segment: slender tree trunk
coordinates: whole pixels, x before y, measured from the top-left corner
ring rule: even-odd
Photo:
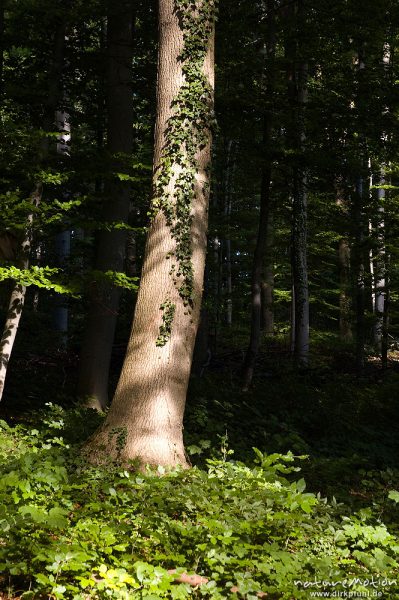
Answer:
[[[133,96],[132,85],[133,29],[133,15],[130,7],[124,6],[109,15],[107,28],[108,42],[107,52],[108,58],[107,77],[108,137],[108,148],[114,173],[110,174],[104,189],[103,223],[116,222],[128,222],[130,207],[130,185],[126,182],[116,180],[115,173],[126,170],[126,158],[131,154],[133,145]],[[103,280],[95,280],[91,283],[90,301],[81,354],[78,389],[79,396],[83,398],[87,405],[103,411],[108,403],[108,379],[112,350],[121,294],[120,289]],[[101,272],[114,271],[119,272],[124,270],[127,234],[121,229],[99,231],[95,269]],[[122,161],[118,158],[118,154],[124,154]]]
[[[353,219],[355,230],[354,267],[354,271],[356,278],[355,287],[356,309],[356,366],[359,373],[363,371],[365,362],[365,268],[364,245],[365,245],[364,216],[364,183],[363,178],[359,177],[354,195],[354,219]]]
[[[293,188],[293,280],[295,292],[295,356],[297,363],[305,367],[308,363],[309,341],[309,303],[307,257],[307,176],[306,169],[303,163],[303,156],[305,140],[304,108],[307,102],[307,91],[306,87],[307,71],[307,66],[304,62],[300,67],[297,74],[297,97],[298,105],[296,119],[296,131],[298,148],[301,154],[301,165],[294,167]]]
[[[19,283],[15,282],[12,290],[7,314],[2,336],[0,342],[0,402],[2,398],[9,362],[16,338],[19,325],[25,300],[26,291],[26,287]],[[33,213],[29,215],[25,232],[25,236],[22,242],[20,252],[20,257],[17,264],[20,269],[27,269],[29,266],[29,256],[31,248],[32,238],[32,233]],[[31,201],[34,206],[38,206],[41,200],[42,192],[42,187],[39,183],[31,197]]]
[[[350,286],[350,247],[348,239],[347,237],[339,239],[339,247],[338,251],[339,265],[340,292],[339,299],[339,328],[341,340],[350,342],[352,339],[351,314],[351,300],[349,292]]]
[[[262,272],[261,295],[262,303],[261,326],[262,331],[268,336],[272,336],[274,333],[274,300],[273,296],[274,290],[274,273],[273,256],[274,232],[273,203],[269,203],[269,209],[266,236],[266,246]]]
[[[224,209],[225,223],[227,234],[224,245],[225,249],[226,269],[226,323],[231,328],[233,313],[232,288],[232,261],[231,250],[230,227],[231,211],[232,193],[234,170],[234,141],[230,139],[227,146],[226,161],[227,161],[226,170],[224,192]]]
[[[5,6],[5,0],[0,0],[0,103],[3,95],[4,79],[4,28]]]
[[[377,223],[376,222],[377,242],[376,255],[373,262],[374,279],[374,295],[373,302],[375,318],[375,323],[373,331],[374,343],[378,351],[382,354],[387,354],[387,344],[383,341],[384,335],[387,339],[388,316],[385,309],[386,297],[388,293],[385,274],[386,270],[385,226],[384,216],[385,188],[379,187],[378,192]],[[391,47],[389,42],[385,42],[383,47],[382,60],[382,66],[385,77],[390,76],[391,66]],[[385,165],[383,164],[380,169],[380,185],[382,186],[386,183],[385,178]],[[384,144],[387,138],[386,133],[382,130],[381,137],[381,143]],[[383,111],[383,115],[390,112],[389,106],[385,106]]]
[[[266,252],[271,243],[268,237],[271,231],[269,218],[271,213],[271,181],[272,163],[270,157],[270,149],[272,141],[273,113],[269,110],[264,114],[263,149],[265,156],[265,161],[262,173],[260,200],[260,210],[258,230],[253,263],[251,287],[251,327],[249,344],[244,362],[243,377],[243,390],[247,391],[252,381],[256,360],[259,350],[261,339],[262,307],[262,294],[263,270]],[[266,47],[269,71],[266,87],[266,93],[272,96],[274,89],[274,61],[276,44],[275,35],[275,0],[268,0],[268,33]]]
[[[352,340],[351,312],[350,279],[350,262],[351,256],[348,236],[345,235],[339,239],[338,252],[338,263],[340,290],[339,299],[339,330],[341,340],[348,342]],[[339,185],[336,186],[336,203],[346,221],[349,217],[348,204],[347,199],[344,197]]]
[[[209,119],[212,111],[214,61],[213,56],[213,17],[201,12],[210,4],[197,1],[195,7],[178,5],[172,0],[161,0],[159,4],[159,48],[154,167],[154,206],[158,208],[152,220],[147,240],[144,262],[131,336],[117,390],[105,423],[89,442],[86,450],[91,460],[95,462],[110,456],[118,457],[122,460],[137,459],[141,465],[188,466],[183,444],[183,417],[194,344],[200,313],[206,246],[207,214],[209,195],[210,140]],[[200,75],[191,61],[189,50],[190,32],[195,25],[191,20],[198,19],[197,10],[204,18],[198,39],[202,40],[197,65],[203,64]],[[202,119],[194,121],[181,118],[182,102],[187,93],[195,104],[206,98],[198,107]],[[199,83],[204,91],[200,96],[195,91]],[[105,445],[105,457],[99,453]],[[184,204],[188,197],[191,201],[190,206]],[[177,145],[175,139],[184,140]]]
[[[304,14],[303,0],[297,0],[285,8],[287,22],[291,22],[285,42],[285,50],[288,67],[287,75],[288,95],[292,116],[289,135],[292,141],[292,146],[296,154],[293,170],[292,201],[292,255],[293,307],[295,327],[291,341],[294,341],[294,353],[297,364],[303,366],[308,365],[309,343],[309,304],[307,258],[307,174],[304,157],[306,139],[305,118],[305,112],[307,101],[307,77],[308,65],[301,55],[304,46],[301,31]]]
[[[212,312],[212,352],[216,354],[218,343],[219,330],[220,322],[220,313],[221,291],[222,269],[222,263],[221,258],[222,254],[221,249],[221,243],[218,237],[215,237],[212,242],[212,260],[214,272],[213,275],[213,293],[214,303],[213,301],[214,308]]]
[[[0,400],[2,398],[7,370],[22,314],[27,287],[15,282],[11,295],[5,325],[0,343]],[[52,128],[56,107],[59,99],[60,85],[64,54],[65,36],[65,24],[63,20],[55,31],[53,61],[43,122],[44,130],[48,133]],[[25,231],[20,250],[17,254],[17,265],[22,269],[28,269],[32,242],[32,228],[34,216],[33,211],[27,218]],[[42,182],[34,184],[34,189],[31,195],[31,204],[36,207],[41,203],[43,189]],[[43,164],[48,155],[49,147],[48,137],[44,137],[40,143],[38,150],[39,159],[38,163]]]
[[[295,292],[295,288],[292,283],[291,290],[290,315],[290,336],[289,340],[290,344],[290,351],[293,356],[295,352],[296,328],[296,311]]]
[[[252,279],[251,287],[252,291],[251,324],[250,339],[244,363],[244,370],[243,377],[244,381],[243,390],[247,391],[252,381],[256,360],[259,350],[261,338],[262,289],[262,270],[266,247],[269,207],[271,202],[270,197],[271,166],[270,163],[263,169],[261,188],[261,201],[258,232],[253,264]],[[268,122],[265,128],[265,139],[270,139],[271,129]]]
[[[386,273],[385,278],[386,288],[384,302],[384,307],[382,328],[381,351],[381,355],[382,367],[385,371],[388,367],[388,354],[389,346],[388,342],[389,328],[389,317],[390,295],[390,284],[388,274],[390,260],[388,255],[386,255]]]
[[[69,145],[71,138],[70,116],[67,112],[58,110],[56,113],[56,124],[59,135],[57,145],[57,153],[62,161],[69,156]],[[60,334],[62,347],[67,347],[68,333],[68,325],[69,317],[68,302],[66,297],[62,295],[57,295],[53,318],[55,330]],[[65,267],[70,255],[71,237],[71,233],[69,229],[56,234],[55,245],[55,249],[57,266],[61,268]],[[66,200],[68,194],[63,193]]]
[[[373,288],[373,308],[375,319],[373,330],[373,338],[374,344],[380,354],[381,353],[382,343],[383,327],[385,296],[386,287],[385,274],[385,254],[384,231],[385,227],[384,220],[384,208],[383,204],[385,197],[385,189],[378,189],[378,202],[376,232],[376,248],[374,253],[371,257]],[[380,183],[383,185],[385,181],[383,176]]]

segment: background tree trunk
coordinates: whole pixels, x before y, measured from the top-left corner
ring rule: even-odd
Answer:
[[[304,48],[302,28],[304,16],[303,0],[297,0],[284,9],[287,22],[291,21],[285,41],[285,54],[287,62],[287,84],[288,98],[292,116],[288,134],[291,148],[295,150],[295,156],[292,173],[292,279],[293,285],[291,321],[291,344],[294,348],[294,356],[298,365],[306,366],[308,362],[309,346],[309,307],[307,257],[307,174],[304,157],[306,137],[305,122],[305,110],[307,102],[307,77],[308,65],[301,55]]]
[[[262,303],[261,328],[265,335],[270,336],[274,335],[274,299],[273,295],[274,289],[274,267],[273,254],[274,232],[273,203],[269,202],[269,207],[266,236],[266,246],[262,272],[261,295]]]
[[[353,221],[355,230],[354,237],[355,244],[354,251],[354,273],[356,278],[355,282],[356,314],[356,366],[359,373],[363,371],[365,362],[365,262],[364,249],[365,241],[363,200],[364,196],[364,185],[363,178],[359,177],[354,195],[354,202]]]
[[[243,374],[243,390],[247,391],[252,381],[256,360],[259,350],[261,339],[263,274],[267,251],[271,244],[270,236],[271,232],[270,220],[271,210],[271,184],[272,162],[270,156],[270,151],[272,143],[273,113],[269,109],[264,115],[263,126],[263,151],[265,156],[261,182],[259,223],[252,270],[251,292],[251,325],[249,345],[245,356]],[[268,31],[266,45],[266,54],[268,62],[267,82],[265,87],[266,101],[269,101],[274,91],[274,62],[276,46],[275,31],[275,0],[269,0],[267,5],[268,13]]]
[[[352,340],[353,336],[352,331],[350,284],[350,262],[351,258],[350,245],[348,237],[345,233],[339,240],[338,247],[338,252],[339,290],[339,331],[341,340],[348,342]],[[337,182],[336,189],[336,204],[346,222],[349,218],[348,202],[341,188],[340,182]]]
[[[190,236],[191,253],[193,297],[192,307],[182,294],[177,274],[181,265],[176,256],[178,246],[165,210],[180,210],[178,182],[190,176],[185,167],[185,157],[169,162],[170,170],[165,173],[170,141],[167,137],[172,117],[179,118],[177,100],[181,86],[186,82],[183,74],[184,62],[181,58],[184,46],[182,25],[185,15],[176,10],[174,0],[161,0],[159,4],[159,46],[157,100],[157,116],[155,132],[154,177],[155,191],[166,178],[167,207],[159,209],[153,218],[147,240],[144,262],[131,336],[117,390],[105,423],[88,443],[87,452],[93,462],[101,460],[101,447],[106,446],[106,456],[116,456],[122,460],[137,459],[141,465],[188,466],[183,443],[183,419],[186,395],[201,304],[206,246],[207,210],[209,197],[210,131],[206,131],[207,142],[197,150]],[[213,32],[208,40],[204,37],[206,55],[202,71],[210,85],[209,93],[213,90],[214,66]],[[195,136],[195,124],[190,121],[179,122],[181,127],[188,122],[189,132]],[[179,213],[174,212],[173,223],[175,227],[180,225]],[[181,146],[183,153],[186,146],[187,142]],[[208,106],[209,115],[213,109]]]
[[[70,115],[62,109],[56,112],[56,126],[59,133],[57,144],[57,153],[61,161],[64,160],[69,156],[69,145],[71,138],[71,134]],[[68,341],[68,324],[69,318],[68,301],[66,297],[62,295],[57,295],[53,318],[55,330],[60,334],[60,342],[62,347],[66,348]],[[57,234],[55,241],[55,249],[57,266],[64,269],[70,256],[71,240],[71,231],[68,229]],[[64,193],[64,199],[68,200],[68,192]],[[64,93],[64,100],[67,98]]]
[[[0,402],[3,395],[8,366],[11,355],[16,338],[24,304],[25,303],[26,287],[16,281],[12,290],[7,314],[2,336],[0,342]],[[17,262],[17,266],[23,270],[29,268],[29,258],[32,241],[32,234],[33,212],[28,217],[24,238],[21,245]],[[42,195],[42,185],[38,183],[31,197],[32,206],[39,206]]]
[[[306,135],[305,128],[305,109],[307,101],[307,64],[302,62],[295,74],[296,80],[296,99],[297,105],[294,118],[295,124],[296,148],[299,154],[298,159],[299,164],[294,165],[293,182],[293,275],[295,310],[295,357],[298,364],[304,366],[308,365],[309,343],[309,302],[307,256],[307,175],[304,163],[304,155]],[[298,3],[301,9],[301,2]]]
[[[117,181],[116,172],[126,172],[126,159],[132,153],[133,141],[133,100],[132,77],[133,39],[133,25],[134,19],[130,2],[109,13],[107,31],[108,40],[107,53],[107,94],[108,124],[107,145],[111,160],[111,168],[113,172],[108,174],[104,192],[104,202],[102,219],[104,223],[120,222],[128,223],[130,207],[130,185],[125,181]],[[108,381],[111,356],[121,294],[120,289],[103,280],[91,282],[89,307],[80,360],[78,393],[87,405],[98,410],[104,410],[108,403]],[[95,269],[101,272],[114,271],[119,272],[124,270],[127,235],[124,230],[114,229],[110,231],[101,230],[98,235]],[[124,155],[121,161],[120,154]]]
[[[5,7],[5,0],[0,0],[0,103],[3,95],[3,87],[4,83],[3,79],[4,69],[4,29]]]

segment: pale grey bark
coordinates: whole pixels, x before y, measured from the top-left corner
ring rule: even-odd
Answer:
[[[55,117],[56,121],[56,127],[59,132],[57,143],[57,153],[61,160],[68,158],[71,139],[71,131],[70,116],[65,110],[61,111],[56,111]],[[68,305],[68,301],[65,296],[59,295],[56,298],[53,318],[55,330],[60,334],[62,346],[67,347],[68,327],[69,316]],[[71,234],[70,230],[64,230],[56,235],[55,243],[56,265],[61,268],[65,267],[70,255],[71,243]]]
[[[10,359],[16,338],[21,317],[25,301],[26,291],[26,287],[18,282],[15,282],[11,293],[10,300],[2,336],[0,342],[0,402],[3,395],[6,377]],[[29,258],[32,242],[32,235],[33,213],[28,216],[24,237],[22,240],[17,256],[17,266],[23,270],[29,268]],[[40,204],[42,193],[42,185],[38,183],[31,197],[32,205],[36,207]]]
[[[360,176],[356,183],[356,187],[354,192],[353,205],[354,224],[355,232],[354,234],[355,244],[353,252],[355,283],[356,313],[356,365],[359,372],[363,370],[365,363],[365,261],[364,250],[365,238],[364,205],[365,194],[364,185],[364,179]]]

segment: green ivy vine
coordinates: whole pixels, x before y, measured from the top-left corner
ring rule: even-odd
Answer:
[[[162,323],[159,330],[159,334],[155,344],[158,346],[164,346],[170,338],[172,325],[174,317],[175,311],[176,306],[169,300],[168,300],[161,304],[160,308],[163,312],[162,317]]]
[[[165,142],[160,161],[159,174],[155,182],[153,205],[154,214],[162,210],[175,243],[175,250],[165,258],[175,260],[169,271],[181,299],[188,312],[192,310],[194,298],[194,271],[192,261],[191,232],[192,220],[192,205],[195,195],[195,181],[198,170],[197,157],[198,151],[205,148],[209,142],[215,121],[213,109],[213,92],[209,82],[203,72],[203,67],[213,29],[217,8],[217,0],[174,0],[175,11],[180,21],[183,34],[183,49],[178,59],[182,64],[184,82],[173,102],[174,113],[168,122],[165,134]],[[156,345],[163,346],[169,340],[174,310],[167,335],[162,334],[165,324],[161,325]],[[174,191],[171,195],[167,189],[174,175],[174,166],[180,166],[180,172],[174,183]],[[165,309],[168,299],[160,308],[163,312],[163,322],[167,313],[170,317],[172,312]]]

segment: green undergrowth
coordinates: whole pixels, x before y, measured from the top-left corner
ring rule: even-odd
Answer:
[[[370,592],[372,580],[384,598],[397,598],[399,593],[398,491],[384,487],[378,489],[379,499],[356,511],[344,504],[308,491],[299,471],[302,460],[291,453],[267,454],[255,449],[247,463],[235,461],[224,439],[221,447],[210,449],[207,443],[189,446],[192,453],[206,449],[210,457],[203,466],[181,471],[138,474],[126,468],[108,465],[103,468],[88,467],[79,457],[78,438],[95,424],[92,413],[50,405],[28,424],[11,427],[2,420],[0,430],[0,556],[1,590],[10,597],[88,600],[94,599],[165,598],[239,598],[256,599],[262,591],[270,599],[308,599],[312,591]],[[204,577],[197,586],[178,580],[186,573]]]

